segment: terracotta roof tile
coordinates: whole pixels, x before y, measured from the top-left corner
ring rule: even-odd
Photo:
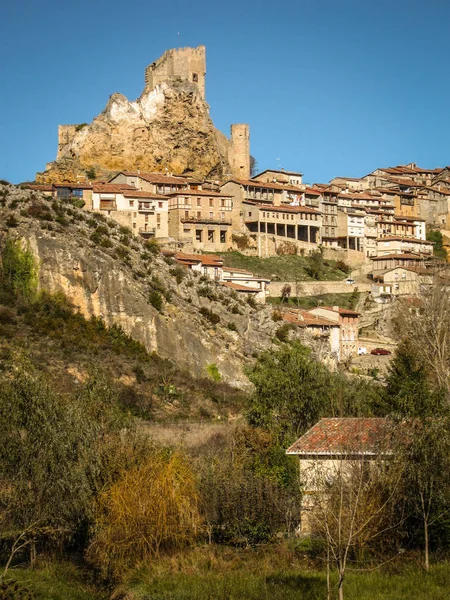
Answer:
[[[135,190],[137,191],[127,191],[123,192],[123,196],[127,198],[138,198],[147,199],[164,200],[168,200],[168,197],[164,195],[158,194],[152,194],[151,192],[141,191]]]
[[[135,187],[128,184],[118,183],[93,183],[92,188],[94,193],[120,193],[127,190],[136,190]]]
[[[285,453],[302,456],[334,456],[351,455],[378,456],[381,450],[386,448],[390,438],[390,424],[385,418],[323,418],[293,444]]]
[[[252,293],[257,293],[261,291],[259,288],[254,288],[247,286],[246,286],[233,282],[225,281],[227,282],[221,281],[221,285],[225,286],[237,291],[245,292],[249,293],[254,292]]]

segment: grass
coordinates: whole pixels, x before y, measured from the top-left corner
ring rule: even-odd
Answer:
[[[109,597],[95,589],[93,585],[87,582],[91,576],[72,564],[67,562],[52,562],[43,565],[33,570],[25,568],[10,569],[5,578],[5,582],[12,581],[16,581],[20,588],[27,588],[33,595],[33,599],[38,600],[105,600]]]
[[[219,254],[223,259],[226,266],[245,269],[250,271],[255,275],[281,281],[312,281],[315,279],[308,273],[308,269],[311,264],[311,258],[297,255],[288,255],[276,256],[268,258],[260,258],[253,256],[247,256],[236,251],[232,251]],[[325,280],[336,281],[343,280],[349,275],[338,268],[336,261],[330,260],[325,260],[323,264],[323,271],[320,280]]]
[[[268,548],[234,550],[223,548],[202,549],[191,552],[191,560],[178,557],[156,561],[152,566],[139,568],[117,590],[137,600],[156,598],[160,600],[225,600],[234,599],[257,600],[317,600],[326,598],[326,575],[324,569],[320,569],[304,556],[287,551],[284,543]],[[395,569],[366,572],[348,572],[345,583],[345,599],[350,600],[447,600],[450,583],[450,563],[444,562],[433,566],[427,574],[416,564],[396,564]],[[337,598],[336,573],[332,572],[333,598]]]
[[[271,297],[267,298],[267,302],[275,306],[281,304],[286,307],[309,309],[321,306],[337,306],[348,309],[354,309],[359,299],[359,293],[356,294],[354,293],[340,294],[325,294],[314,296],[295,298],[290,298],[282,303],[280,297]]]

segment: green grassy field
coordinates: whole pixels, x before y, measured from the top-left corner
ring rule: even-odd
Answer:
[[[268,297],[267,302],[275,306],[280,304],[285,307],[309,309],[319,306],[340,306],[341,308],[354,309],[359,299],[359,293],[350,293],[346,294],[324,294],[310,297],[292,298],[292,297],[281,303],[281,298],[277,297]]]
[[[253,256],[246,256],[237,251],[233,251],[219,254],[223,259],[226,266],[245,269],[249,270],[255,275],[272,279],[275,277],[280,281],[308,281],[315,280],[311,276],[308,271],[311,261],[309,257],[304,257],[296,255],[288,255],[276,256],[268,258],[260,258]],[[338,268],[336,261],[328,260],[324,260],[322,275],[319,280],[327,280],[336,281],[343,280],[349,275]]]
[[[133,599],[146,600],[152,598],[160,600],[228,600],[232,599],[253,600],[321,600],[327,598],[326,577],[324,572],[290,570],[265,574],[263,566],[260,573],[240,571],[221,574],[213,571],[209,573],[174,573],[160,577],[149,577],[128,587]],[[344,585],[345,598],[349,600],[423,600],[447,600],[449,596],[450,582],[450,564],[441,564],[433,567],[427,575],[419,568],[409,568],[398,574],[389,574],[381,572],[364,573],[349,573]],[[336,577],[332,576],[332,597],[337,599]]]
[[[50,563],[34,570],[24,569],[12,569],[6,579],[17,581],[21,587],[31,591],[33,600],[105,600],[112,597],[139,600],[323,600],[327,597],[325,572],[314,567],[307,561],[292,560],[289,565],[289,557],[281,553],[281,558],[268,553],[248,549],[239,551],[240,557],[236,559],[236,550],[228,551],[228,557],[218,555],[213,552],[199,560],[197,555],[190,563],[175,557],[154,561],[152,565],[133,572],[123,584],[117,586],[112,596],[107,592],[96,589],[89,582],[90,576],[69,563]],[[447,561],[432,566],[428,574],[417,563],[398,565],[389,571],[379,570],[368,572],[348,572],[344,588],[346,600],[448,600],[450,585],[450,565]],[[333,572],[331,579],[333,599],[337,597],[336,577]]]

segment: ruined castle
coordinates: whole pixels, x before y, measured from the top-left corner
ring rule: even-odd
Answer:
[[[47,164],[46,171],[37,174],[37,181],[47,182],[78,179],[87,172],[95,172],[97,177],[104,177],[114,171],[139,169],[149,171],[171,172],[175,174],[189,174],[200,177],[249,179],[250,175],[250,145],[249,128],[247,124],[232,124],[230,139],[213,127],[205,97],[206,49],[202,45],[195,48],[170,49],[145,69],[145,87],[139,99],[130,103],[122,94],[113,94],[104,111],[89,124],[69,125],[60,125],[58,129],[58,147],[56,161]]]

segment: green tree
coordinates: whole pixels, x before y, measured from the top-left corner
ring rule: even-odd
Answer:
[[[431,389],[427,372],[425,366],[415,351],[413,344],[409,339],[405,339],[399,345],[389,369],[386,391],[386,413],[392,412],[397,414],[401,417],[423,417],[437,415],[444,407],[444,396],[442,392]]]
[[[434,243],[433,252],[434,256],[443,260],[447,260],[447,253],[443,245],[443,237],[441,231],[436,229],[431,229],[433,230],[428,230],[426,235],[426,239]]]
[[[1,250],[0,282],[2,288],[3,294],[17,300],[24,302],[30,302],[36,297],[37,289],[37,268],[35,259],[29,247],[25,247],[20,240],[16,240],[12,238],[7,238]]]
[[[128,462],[122,440],[126,440],[126,424],[117,407],[116,399],[107,384],[98,376],[91,379],[76,399],[57,394],[50,387],[45,377],[34,370],[31,364],[19,359],[14,367],[5,372],[0,381],[0,427],[3,435],[0,450],[0,536],[11,548],[10,558],[21,549],[29,547],[31,563],[35,560],[37,547],[41,540],[64,541],[80,528],[85,529],[90,517],[93,498]]]

